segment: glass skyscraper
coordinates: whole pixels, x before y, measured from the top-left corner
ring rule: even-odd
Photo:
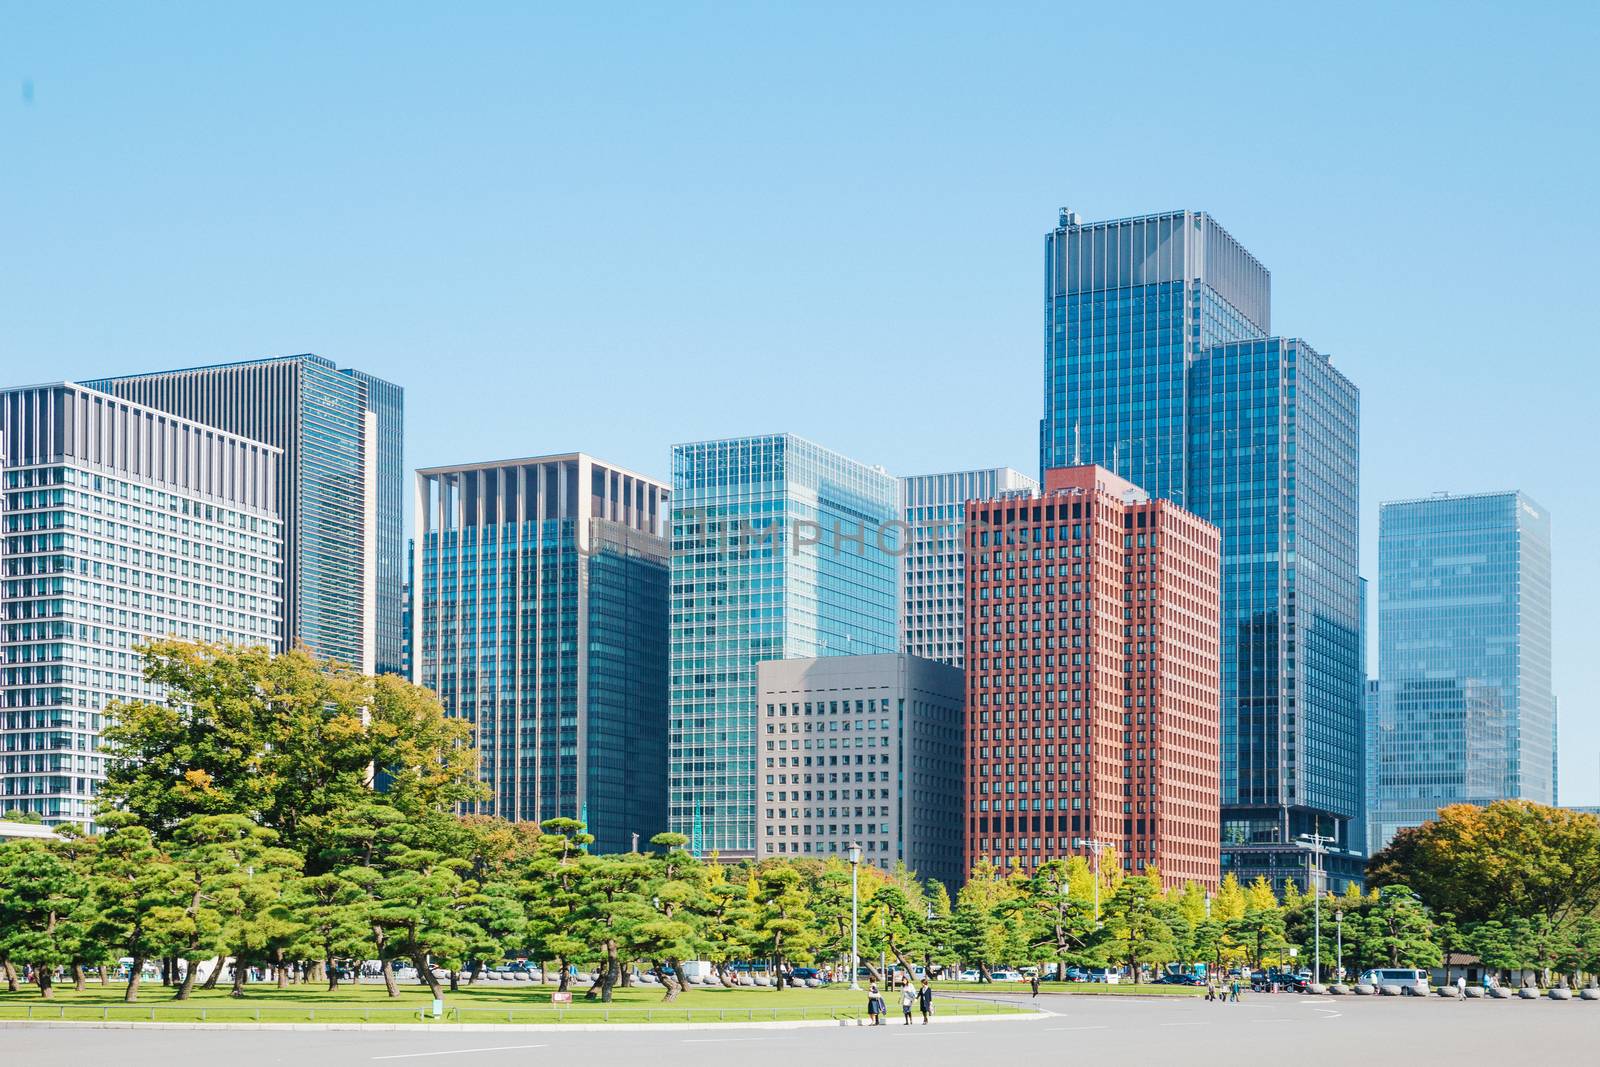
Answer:
[[[1111,469],[1154,495],[1186,506],[1188,368],[1205,348],[1221,342],[1260,338],[1270,334],[1270,273],[1206,213],[1183,211],[1087,224],[1063,208],[1057,228],[1046,236],[1044,416],[1041,423],[1041,470],[1092,463]]]
[[[418,470],[412,613],[413,680],[436,691],[449,714],[473,721],[483,777],[493,796],[480,810],[510,819],[540,822],[557,816],[584,819],[602,852],[621,852],[667,829],[667,747],[668,490],[665,485],[581,454]]]
[[[671,707],[670,828],[689,835],[695,851],[754,855],[758,771],[756,686],[758,662],[788,658],[896,652],[899,643],[897,573],[900,539],[898,481],[882,469],[866,466],[793,435],[777,434],[674,446],[671,535]]]
[[[1448,495],[1385,504],[1381,510],[1379,546],[1379,711],[1372,822],[1375,848],[1382,847],[1398,829],[1430,820],[1441,806],[1519,798],[1548,804],[1553,801],[1554,702],[1551,678],[1551,544],[1549,512],[1521,492]]]
[[[1036,480],[1012,468],[996,468],[904,477],[900,479],[903,517],[908,527],[906,549],[902,562],[902,652],[959,667],[963,666],[964,636],[964,504],[969,500],[994,498],[1009,492],[1031,493],[1039,487]]]
[[[0,390],[0,787],[0,811],[15,809],[39,815],[49,826],[72,821],[92,828],[97,794],[107,768],[98,743],[107,707],[119,701],[161,700],[162,688],[145,678],[137,644],[159,638],[270,646],[278,642],[281,622],[280,531],[276,495],[279,449],[69,383]]]
[[[1270,337],[1270,274],[1206,213],[1181,212],[1086,224],[1067,211],[1046,239],[1045,410],[1041,426],[1041,468],[1095,462],[1215,524],[1222,532],[1222,658],[1223,870],[1248,881],[1261,873],[1278,882],[1308,878],[1298,836],[1315,832],[1338,839],[1326,864],[1332,889],[1359,877],[1362,748],[1358,549],[1359,396],[1326,357],[1299,340]]]
[[[1242,879],[1303,877],[1304,859],[1293,842],[1302,834],[1332,835],[1341,854],[1326,865],[1337,886],[1361,875],[1360,862],[1341,853],[1360,849],[1363,741],[1358,509],[1359,402],[1357,389],[1323,356],[1299,340],[1270,338],[1210,347],[1191,365],[1190,492],[1193,509],[1223,530],[1222,778],[1224,866]]]
[[[317,655],[332,657],[367,671],[401,671],[401,588],[403,581],[403,392],[398,386],[309,354],[264,359],[85,382],[93,388],[275,446],[284,452],[277,493],[284,524],[284,645],[304,642]]]

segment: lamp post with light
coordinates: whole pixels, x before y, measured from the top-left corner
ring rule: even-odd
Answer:
[[[852,871],[851,951],[850,966],[850,989],[860,991],[858,976],[859,969],[858,950],[858,910],[859,904],[858,881],[859,866],[861,859],[861,847],[858,842],[848,845],[848,853]]]
[[[1343,982],[1342,953],[1342,927],[1343,913],[1342,908],[1335,911],[1336,927],[1336,968],[1339,981]]]

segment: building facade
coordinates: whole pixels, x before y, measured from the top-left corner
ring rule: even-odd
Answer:
[[[402,671],[401,605],[404,559],[403,392],[397,386],[314,355],[297,355],[98,380],[87,386],[278,447],[284,453],[277,490],[285,531],[284,563],[285,645],[304,643],[317,655],[334,658],[368,671]]]
[[[670,828],[688,835],[695,852],[755,855],[758,757],[757,664],[771,659],[893,653],[899,642],[897,578],[901,536],[897,480],[880,468],[869,467],[793,435],[777,434],[674,446],[671,533],[671,719]]]
[[[953,829],[961,825],[963,675],[957,668],[904,654],[772,660],[757,665],[761,759],[757,816],[758,856],[846,856],[852,843],[860,843],[864,861],[888,872],[901,862],[923,879],[935,879],[954,891],[964,879],[962,844]]]
[[[1430,820],[1441,806],[1516,798],[1550,804],[1554,798],[1552,763],[1554,707],[1551,676],[1551,541],[1549,512],[1521,492],[1502,492],[1428,498],[1384,504],[1379,515],[1379,703],[1373,813],[1374,848],[1382,847],[1398,829]]]
[[[1324,866],[1333,892],[1364,875],[1359,819],[1363,808],[1363,690],[1359,558],[1359,394],[1326,357],[1298,339],[1272,338],[1212,346],[1190,367],[1190,496],[1194,510],[1222,529],[1223,539],[1223,866],[1247,883],[1259,876],[1309,885],[1309,856],[1299,843],[1303,834],[1333,837]]]
[[[1032,492],[1038,488],[1038,481],[1009,467],[904,477],[900,479],[902,512],[906,526],[901,575],[901,649],[906,653],[959,667],[963,665],[964,633],[964,540],[962,533],[965,501],[973,499],[990,499],[1007,492]]]
[[[109,706],[122,701],[161,699],[161,689],[143,678],[139,643],[164,638],[272,647],[281,639],[281,531],[277,501],[279,449],[69,383],[0,390],[0,761],[0,809],[37,813],[48,826],[71,822],[93,827],[95,798],[107,767],[98,742]]]
[[[967,623],[965,835],[967,868],[981,857],[1024,872],[1049,859],[1112,848],[1130,873],[1156,866],[1165,880],[1216,885],[1219,879],[1219,533],[1213,526],[1095,465],[1046,471],[1042,495],[968,502],[966,516]]]
[[[430,468],[417,471],[411,650],[414,681],[437,692],[448,714],[472,721],[489,799],[477,810],[515,820],[583,819],[596,838],[596,851],[621,852],[666,830],[667,754],[668,487],[663,484],[581,454]]]
[[[1206,213],[1181,211],[1088,224],[1063,208],[1057,228],[1046,236],[1044,416],[1041,423],[1040,470],[1093,462],[1114,471],[1152,494],[1187,506],[1189,367],[1205,348],[1222,342],[1262,338],[1270,333],[1271,274]]]
[[[1300,834],[1335,837],[1327,865],[1332,889],[1361,877],[1362,675],[1359,668],[1358,509],[1359,400],[1357,390],[1321,355],[1299,340],[1271,337],[1270,273],[1205,213],[1183,211],[1087,224],[1068,211],[1046,239],[1045,405],[1041,431],[1041,467],[1095,462],[1216,525],[1222,532],[1224,866],[1244,879],[1309,880]]]

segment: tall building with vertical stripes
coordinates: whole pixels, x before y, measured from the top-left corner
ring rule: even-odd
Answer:
[[[1038,488],[1036,479],[1013,469],[1004,467],[902,477],[900,481],[902,514],[907,527],[905,549],[901,562],[901,651],[958,667],[963,665],[964,635],[964,540],[962,533],[966,500],[989,499],[1008,492],[1030,493]]]
[[[283,451],[277,494],[284,518],[285,645],[303,643],[319,656],[332,657],[367,671],[402,671],[401,594],[404,561],[403,504],[403,392],[397,386],[308,353],[86,382],[87,386],[272,445]]]
[[[96,794],[108,768],[98,742],[109,704],[162,697],[159,687],[144,678],[138,644],[160,637],[273,647],[280,637],[282,540],[277,498],[280,449],[70,383],[0,390],[0,809],[37,813],[49,826],[69,822],[93,827]]]
[[[413,680],[437,692],[448,714],[473,722],[489,799],[480,810],[514,820],[584,819],[602,852],[620,852],[667,829],[668,486],[581,453],[523,459],[428,468],[417,471],[411,608]]]
[[[1043,493],[969,501],[966,512],[967,631],[965,832],[967,869],[980,858],[1026,872],[1051,859],[1114,850],[1126,872],[1156,867],[1165,880],[1215,886],[1219,879],[1219,533],[1213,526],[1097,466],[1046,470]]]
[[[794,435],[773,434],[678,445],[673,449],[670,828],[689,835],[696,851],[748,856],[755,855],[758,765],[757,665],[763,661],[805,657],[894,653],[899,643],[898,601],[899,499],[895,477]]]

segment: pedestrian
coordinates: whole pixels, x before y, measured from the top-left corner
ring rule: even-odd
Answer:
[[[882,1017],[885,1012],[885,1002],[875,981],[869,984],[868,1012],[872,1020],[872,1025],[883,1025]]]
[[[1206,1002],[1212,1002],[1216,1000],[1216,986],[1213,980],[1207,979],[1205,998]]]
[[[1465,990],[1467,982],[1464,974],[1457,977],[1457,989],[1458,997],[1463,1000],[1465,999]]]
[[[927,978],[923,978],[918,995],[918,999],[924,1025],[928,1024],[932,1013],[934,992]]]
[[[1236,978],[1232,980],[1230,1002],[1237,1003],[1240,998],[1240,981]]]
[[[1037,971],[1030,976],[1030,985],[1033,998],[1036,1000],[1039,994],[1040,982]]]
[[[916,992],[908,982],[902,987],[901,998],[901,1004],[903,1015],[904,1025],[912,1025],[913,1019],[913,1010],[917,997]]]

